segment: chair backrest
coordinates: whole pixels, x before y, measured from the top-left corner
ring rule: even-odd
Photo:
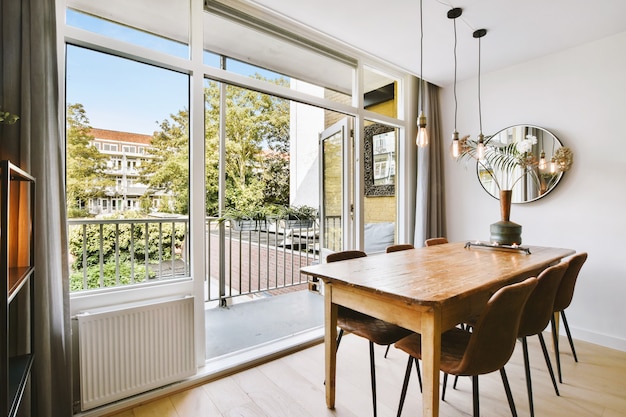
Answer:
[[[563,277],[555,298],[554,307],[554,312],[562,311],[568,307],[572,300],[575,286],[580,270],[587,259],[588,255],[586,252],[574,255],[564,262],[568,267]]]
[[[329,254],[326,258],[327,263],[363,257],[366,257],[367,255],[365,252],[357,250],[348,250],[344,251],[336,252]]]
[[[474,327],[462,359],[452,373],[456,375],[477,375],[489,373],[500,369],[507,363],[513,353],[516,341],[520,319],[525,304],[532,291],[537,286],[537,278],[531,277],[522,282],[505,286],[492,295]]]
[[[563,262],[554,266],[549,267],[542,271],[537,278],[538,283],[528,299],[524,308],[520,322],[518,333],[518,337],[530,336],[537,334],[545,329],[548,324],[553,313],[554,302],[558,288],[567,269],[567,265]]]
[[[395,245],[391,245],[386,248],[386,253],[388,253],[407,250],[414,249],[415,249],[414,245],[410,244],[393,244]]]
[[[437,237],[433,238],[430,238],[425,241],[425,246],[432,246],[442,244],[447,244],[448,242],[447,238],[443,237]]]

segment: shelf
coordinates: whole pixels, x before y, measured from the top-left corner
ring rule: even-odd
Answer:
[[[30,370],[33,360],[33,355],[31,354],[9,358],[9,402],[11,406],[9,410],[8,417],[12,417],[16,415],[19,409],[19,405],[27,383],[30,374]]]
[[[28,279],[34,270],[34,268],[29,266],[27,267],[17,267],[9,268],[8,285],[8,302],[11,302],[14,296],[18,293],[21,288],[28,280]]]
[[[0,269],[0,293],[7,297],[6,305],[0,311],[0,334],[3,341],[0,346],[0,417],[14,417],[30,411],[30,407],[20,405],[25,401],[32,403],[30,392],[31,371],[35,349],[34,342],[34,309],[35,305],[34,294],[34,237],[35,179],[26,172],[4,159],[0,164],[0,257],[4,266]],[[21,299],[20,292],[24,297],[24,304]],[[19,305],[13,303],[19,298]]]

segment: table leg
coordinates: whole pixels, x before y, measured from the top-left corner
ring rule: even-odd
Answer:
[[[325,386],[327,407],[331,409],[335,408],[335,393],[336,371],[337,329],[337,314],[338,308],[336,304],[332,303],[332,285],[326,283],[325,288]]]
[[[423,378],[423,417],[439,417],[439,386],[441,343],[441,318],[439,313],[435,311],[426,312],[422,317],[422,352]]]

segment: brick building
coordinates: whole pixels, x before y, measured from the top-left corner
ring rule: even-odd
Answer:
[[[89,199],[88,206],[89,212],[93,214],[110,214],[122,211],[133,210],[140,210],[140,199],[144,195],[151,200],[151,206],[154,211],[159,205],[162,195],[158,194],[152,195],[146,195],[149,186],[140,182],[140,166],[150,157],[148,152],[152,136],[148,135],[93,128],[90,133],[94,137],[92,144],[102,153],[108,155],[106,175],[115,178],[115,186],[108,190],[105,197]]]

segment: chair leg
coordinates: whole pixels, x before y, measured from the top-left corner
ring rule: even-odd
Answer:
[[[568,339],[574,358],[575,362],[578,362],[577,356],[575,350],[573,341],[567,321],[564,311],[561,311],[561,316],[563,320],[564,325]]]
[[[418,379],[420,389],[420,393],[422,393],[422,381],[420,369],[419,360],[416,358],[414,358],[414,360],[416,367],[416,372]]]
[[[443,378],[442,391],[441,400],[444,401],[445,401],[445,396],[447,384],[448,376],[447,372],[446,374],[445,372]]]
[[[500,372],[504,387],[507,398],[512,415],[512,417],[517,417],[516,409],[507,376],[504,367],[500,369]]]
[[[384,356],[384,358],[388,358],[387,357],[390,347],[390,345],[387,345],[386,350]]]
[[[344,331],[344,330],[340,328],[339,331],[337,338],[336,349],[337,352],[339,348],[339,347]]]
[[[375,364],[374,353],[374,343],[370,341],[369,343],[370,357],[370,364],[371,382],[371,386],[373,406],[373,413],[374,417],[377,417],[377,411],[376,388]]]
[[[557,385],[553,370],[547,349],[542,333],[538,333],[538,338],[539,338],[543,353],[549,373],[557,396],[560,396]]]
[[[526,380],[529,403],[530,417],[534,417],[534,408],[532,390],[532,386],[530,370],[529,361],[527,340],[526,337],[522,337],[523,355],[524,361]]]
[[[459,378],[458,375],[455,375],[455,377],[453,383],[453,389],[456,389],[457,383]]]
[[[473,417],[480,417],[479,404],[479,396],[478,394],[479,390],[478,379],[478,375],[474,375],[473,377],[472,375],[472,382],[473,404]]]
[[[557,370],[559,381],[561,383],[563,382],[562,379],[561,365],[560,360],[559,345],[556,326],[556,321],[554,315],[551,320],[551,325],[554,351],[556,360]],[[558,312],[554,314],[559,314]]]
[[[412,364],[414,358],[411,356],[409,356],[403,384],[401,394],[398,410],[397,415],[397,417],[400,417],[401,415],[406,395]]]

